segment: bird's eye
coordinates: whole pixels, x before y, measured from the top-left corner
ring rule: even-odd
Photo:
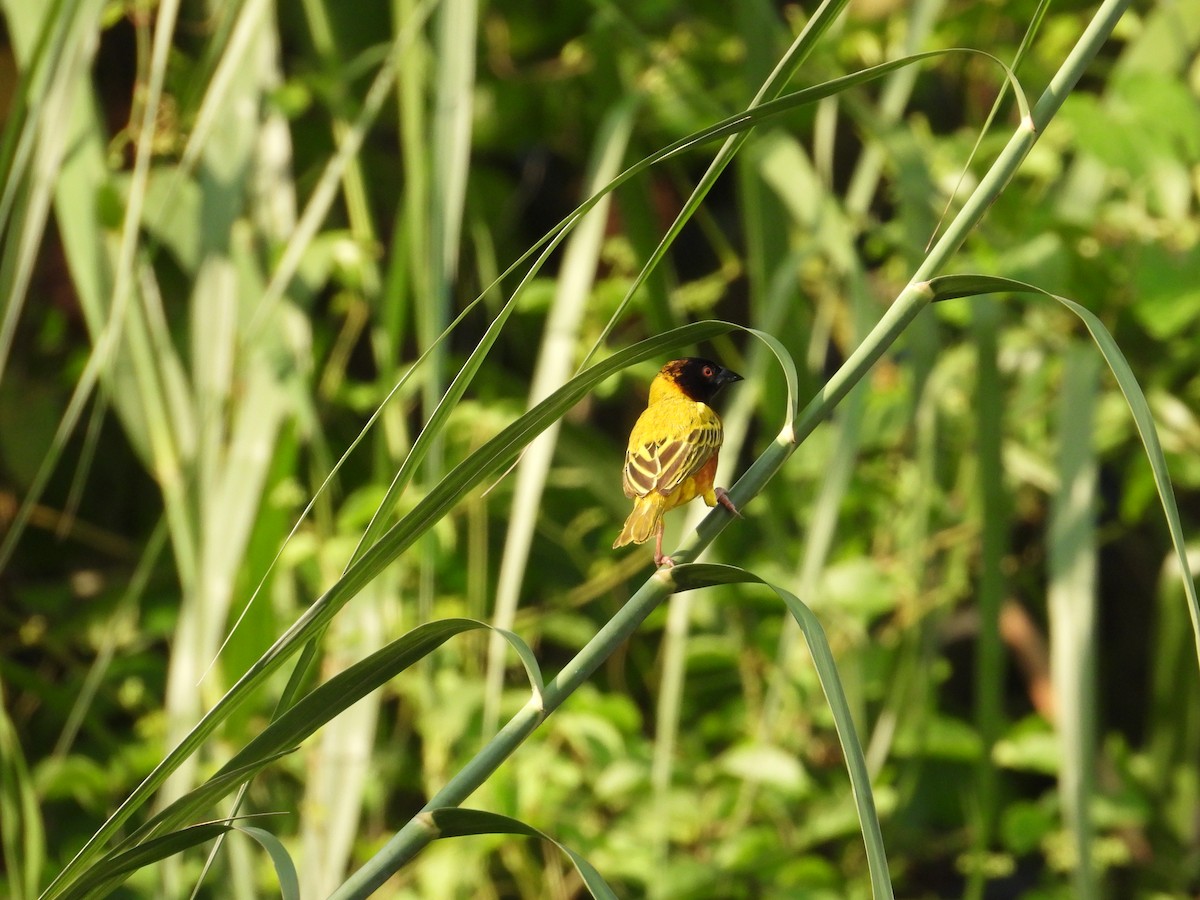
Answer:
[[[705,366],[702,371],[703,376],[706,378],[710,378],[714,376],[714,369],[710,366]]]

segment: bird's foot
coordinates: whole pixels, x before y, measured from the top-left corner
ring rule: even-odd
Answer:
[[[722,488],[717,487],[714,492],[719,504],[726,508],[732,515],[738,518],[743,518],[741,514],[730,498],[727,492]]]
[[[674,560],[669,556],[664,555],[662,549],[664,530],[663,525],[660,519],[656,533],[656,537],[654,559],[657,567],[665,567],[669,568],[675,565]]]

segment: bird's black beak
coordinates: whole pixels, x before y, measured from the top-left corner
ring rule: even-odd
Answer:
[[[720,386],[744,380],[742,376],[735,372],[727,368],[721,367],[718,372],[715,378],[713,379],[716,385]]]

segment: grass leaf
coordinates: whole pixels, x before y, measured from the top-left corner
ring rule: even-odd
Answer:
[[[832,713],[849,774],[866,849],[874,896],[879,900],[893,896],[881,831],[864,754],[855,729],[852,711],[846,698],[832,653],[819,620],[806,605],[790,592],[738,567],[708,564],[689,564],[675,567],[672,575],[680,591],[717,585],[746,583],[761,584],[773,590],[785,604],[803,633]]]
[[[1156,425],[1144,394],[1124,354],[1100,319],[1084,306],[1036,286],[1011,279],[984,275],[953,275],[934,278],[928,283],[937,301],[993,293],[1033,293],[1056,300],[1080,319],[1088,330],[1114,377],[1129,407],[1149,462],[1178,563],[1190,614],[1198,666],[1200,666],[1200,601],[1188,558],[1182,522]]]

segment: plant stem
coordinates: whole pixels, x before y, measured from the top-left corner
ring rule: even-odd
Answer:
[[[554,709],[575,691],[616,648],[630,635],[674,588],[669,569],[659,569],[556,677],[546,684],[543,695],[533,697],[460,772],[427,803],[421,813],[460,804],[490,776]],[[429,816],[418,814],[411,819],[383,848],[332,895],[330,899],[368,896],[432,840],[438,836]]]

